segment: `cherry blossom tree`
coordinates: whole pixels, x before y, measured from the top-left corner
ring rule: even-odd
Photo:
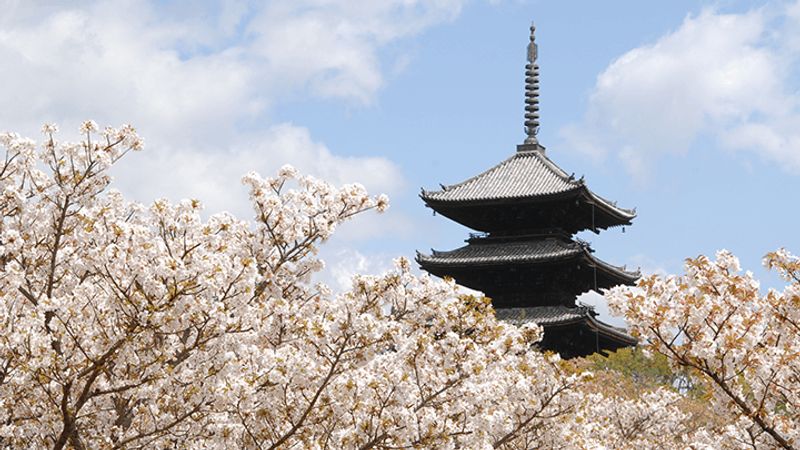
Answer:
[[[720,427],[728,424],[717,416],[707,407],[705,386],[687,385],[687,374],[672,370],[666,358],[657,353],[647,353],[640,347],[619,349],[604,356],[596,354],[570,361],[578,372],[588,370],[593,373],[591,382],[583,384],[580,389],[585,393],[586,405],[578,409],[601,431],[602,439],[599,443],[611,448],[636,448],[659,449],[690,448],[718,448],[720,444],[709,436],[719,434]]]
[[[370,197],[360,185],[332,186],[284,166],[275,177],[245,176],[255,216],[247,222],[222,212],[204,219],[197,199],[172,203],[161,198],[148,206],[129,201],[109,187],[108,168],[143,144],[131,126],[100,130],[91,120],[81,125],[82,142],[58,142],[56,126],[45,125],[43,145],[11,133],[0,134],[5,153],[0,175],[0,448],[94,448],[397,449],[402,448],[493,449],[638,447],[642,449],[675,447],[714,448],[717,442],[703,429],[686,429],[679,393],[664,386],[632,394],[612,380],[533,349],[543,330],[534,325],[518,327],[495,320],[489,299],[464,294],[453,281],[414,276],[407,260],[398,258],[395,270],[380,276],[355,276],[348,291],[336,294],[312,278],[323,266],[316,249],[342,222],[368,210],[384,211],[388,205],[385,196]],[[767,398],[754,414],[788,442],[796,416],[791,373],[777,368],[774,374],[761,370],[746,383],[724,378],[747,406],[760,394]],[[797,301],[797,291],[766,296],[762,309],[788,333],[797,323],[796,311],[779,300]],[[797,343],[775,331],[764,341],[782,352],[755,351],[752,364],[780,356],[788,368],[797,367],[787,353]],[[779,252],[770,259],[788,278],[798,274],[792,258]],[[617,290],[618,304],[641,301]],[[761,443],[767,431],[751,426],[754,439]],[[759,383],[769,383],[769,396]]]
[[[378,277],[356,276],[350,291],[335,295],[311,276],[323,267],[315,252],[341,222],[367,210],[385,210],[387,198],[369,196],[359,184],[336,188],[286,167],[274,178],[246,175],[255,217],[247,222],[223,213],[203,219],[197,199],[172,203],[162,198],[147,206],[128,201],[109,187],[108,169],[130,151],[140,150],[142,142],[131,126],[101,131],[91,120],[81,126],[82,142],[58,142],[56,126],[45,125],[43,145],[8,132],[0,136],[6,155],[0,165],[0,381],[0,448],[513,448],[582,446],[582,435],[567,434],[581,400],[576,387],[589,375],[563,371],[558,357],[529,350],[542,333],[536,326],[518,328],[495,320],[487,299],[462,295],[455,283],[411,275],[408,261],[399,259],[395,271]]]
[[[766,255],[764,262],[767,267],[777,270],[788,284],[782,292],[771,289],[763,295],[759,290],[759,285],[750,272],[742,273],[738,259],[726,251],[718,251],[715,262],[704,256],[687,260],[685,276],[652,276],[642,279],[637,288],[616,287],[606,294],[612,312],[624,315],[632,327],[632,332],[645,340],[650,350],[665,356],[675,368],[685,370],[712,389],[711,402],[714,413],[726,419],[717,446],[727,448],[775,448],[796,449],[800,444],[800,260],[782,249]]]

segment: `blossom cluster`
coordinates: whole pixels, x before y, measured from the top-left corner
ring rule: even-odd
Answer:
[[[389,204],[384,196],[370,197],[359,184],[337,188],[284,166],[274,178],[245,175],[255,214],[251,222],[223,213],[202,219],[200,201],[186,200],[174,204],[162,198],[147,206],[125,200],[121,194],[109,188],[108,169],[128,152],[142,148],[142,141],[130,126],[100,131],[91,120],[79,127],[84,139],[76,143],[57,141],[57,126],[45,124],[43,145],[7,132],[0,137],[7,154],[0,168],[0,269],[0,448],[31,448],[370,448],[377,447],[508,448],[562,440],[563,425],[552,418],[569,415],[578,400],[572,393],[582,377],[561,371],[558,359],[528,350],[542,332],[535,326],[519,328],[495,321],[487,299],[462,296],[454,283],[412,276],[408,260],[398,260],[396,270],[380,277],[355,277],[351,290],[335,296],[326,286],[312,283],[312,274],[321,268],[316,246],[328,238],[340,223],[368,209],[384,210]]]
[[[726,419],[718,446],[728,448],[797,448],[800,443],[800,310],[800,261],[783,249],[765,256],[766,267],[777,269],[789,285],[781,292],[771,289],[762,295],[759,284],[749,271],[742,273],[738,259],[726,251],[717,252],[716,261],[703,256],[686,261],[686,276],[652,276],[642,279],[637,288],[614,288],[606,294],[611,311],[625,316],[633,332],[645,340],[651,350],[665,355],[676,368],[687,369],[693,377],[711,387],[711,403],[714,413]]]
[[[372,197],[357,183],[337,188],[286,166],[271,178],[252,173],[244,177],[253,207],[252,220],[240,220],[224,212],[203,219],[201,202],[157,200],[148,206],[131,202],[109,187],[108,169],[130,151],[142,149],[142,141],[131,126],[102,130],[91,120],[80,125],[81,142],[59,142],[56,125],[45,125],[43,144],[9,133],[0,135],[6,158],[0,164],[0,425],[0,448],[249,448],[367,449],[371,448],[504,449],[541,448],[665,448],[690,444],[702,449],[708,434],[699,429],[687,434],[674,391],[664,388],[632,399],[592,387],[593,373],[568,370],[557,355],[541,353],[533,348],[543,331],[535,325],[518,327],[495,320],[489,299],[466,295],[451,281],[414,276],[408,260],[398,258],[395,270],[380,276],[355,276],[350,289],[338,295],[312,278],[323,266],[316,249],[343,222],[367,210],[383,211],[389,206],[386,196]],[[700,310],[721,330],[728,321],[738,328],[713,336],[685,310],[667,307],[665,298],[685,289],[684,282],[650,280],[642,286],[653,291],[643,298],[617,290],[612,295],[643,336],[674,339],[676,327],[703,339],[681,343],[695,362],[731,347],[709,370],[734,370],[731,362],[784,364],[797,370],[788,353],[798,342],[784,336],[797,321],[797,293],[771,294],[738,315],[700,301],[717,294],[702,284],[692,285],[686,308]],[[791,440],[796,404],[789,372],[753,369],[760,384],[730,385],[745,397],[764,396],[763,407],[741,420],[760,417]],[[757,286],[746,276],[731,275],[735,261],[727,257],[717,266],[698,260],[692,274],[707,274],[727,290],[718,303],[735,296],[752,299]],[[790,257],[778,252],[770,260],[794,277]],[[661,322],[653,335],[643,321],[654,316]],[[749,332],[763,340],[771,351],[759,349]],[[761,317],[784,324],[773,332]],[[764,395],[768,387],[781,393]]]

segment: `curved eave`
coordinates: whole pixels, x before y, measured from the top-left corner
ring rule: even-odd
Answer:
[[[640,271],[632,272],[628,271],[623,267],[613,265],[593,256],[587,248],[584,251],[585,258],[588,262],[611,278],[619,280],[621,284],[633,285],[641,276]]]
[[[557,193],[510,197],[490,197],[478,199],[456,200],[440,199],[430,196],[428,192],[423,190],[420,197],[426,205],[441,215],[460,223],[460,214],[454,212],[459,210],[464,211],[475,208],[497,206],[523,208],[527,206],[532,207],[539,207],[548,203],[554,204],[576,200],[580,202],[586,210],[594,208],[592,214],[596,215],[595,229],[604,229],[619,226],[631,225],[636,213],[635,209],[627,209],[619,207],[590,190],[581,181],[571,189]],[[587,223],[583,225],[586,229],[592,229],[591,225]]]
[[[531,203],[543,203],[555,201],[569,200],[583,193],[584,185],[577,183],[570,189],[552,193],[544,194],[536,194],[521,196],[498,196],[478,198],[462,199],[457,200],[436,198],[433,194],[441,193],[443,191],[427,191],[423,189],[419,195],[428,207],[438,211],[437,207],[451,208],[458,207],[481,206],[524,202]]]
[[[623,267],[619,267],[605,262],[593,256],[587,247],[577,247],[573,249],[565,249],[563,254],[551,256],[537,257],[526,255],[520,256],[468,257],[454,257],[451,261],[447,260],[449,252],[438,252],[434,249],[432,255],[424,255],[417,250],[415,260],[423,269],[428,270],[455,268],[477,268],[482,267],[518,265],[522,264],[529,265],[568,261],[572,259],[579,258],[590,267],[594,267],[619,284],[633,285],[641,276],[640,272],[629,272]]]
[[[434,203],[445,204],[482,204],[486,202],[504,201],[543,197],[544,198],[577,190],[582,186],[582,180],[576,180],[573,175],[569,175],[544,155],[542,147],[536,149],[520,151],[485,171],[459,183],[447,186],[442,185],[442,190],[434,191],[422,190],[420,197],[428,204]]]
[[[581,256],[581,249],[576,249],[563,255],[544,257],[502,257],[488,257],[456,258],[458,261],[447,261],[446,257],[438,256],[435,254],[445,255],[449,252],[437,252],[435,249],[433,255],[426,255],[417,251],[415,259],[417,263],[425,269],[429,268],[433,269],[438,268],[465,268],[514,265],[523,264],[541,264],[566,261]]]
[[[535,323],[541,326],[546,330],[550,328],[556,328],[582,324],[607,340],[618,343],[620,347],[637,345],[639,341],[622,329],[610,325],[596,319],[594,310],[583,307],[570,308],[562,306],[545,306],[543,307],[501,308],[496,310],[496,317],[500,320],[518,326],[528,323]]]
[[[594,331],[610,340],[614,340],[619,342],[625,346],[634,346],[638,344],[638,340],[634,337],[628,334],[622,330],[599,321],[588,315],[586,322],[589,327]]]
[[[546,333],[548,328],[552,328],[561,327],[578,324],[583,324],[592,331],[607,340],[618,343],[619,347],[634,346],[638,344],[638,340],[621,329],[612,326],[598,320],[588,314],[583,317],[549,323],[544,323],[538,324],[543,327]]]
[[[528,323],[534,323],[543,327],[552,326],[561,326],[574,324],[582,322],[590,313],[588,308],[580,306],[576,307],[571,307],[560,305],[546,305],[539,306],[500,308],[495,308],[495,315],[498,320],[518,326]]]
[[[619,207],[614,203],[596,194],[584,185],[584,190],[586,197],[586,201],[602,211],[607,215],[615,219],[619,223],[611,226],[631,225],[632,221],[637,215],[635,209],[628,209]]]

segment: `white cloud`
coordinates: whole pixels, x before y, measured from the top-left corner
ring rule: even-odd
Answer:
[[[115,186],[138,201],[145,202],[164,196],[175,200],[188,197],[200,199],[210,212],[226,210],[240,217],[248,217],[252,213],[245,188],[239,182],[242,175],[253,170],[265,176],[273,175],[283,164],[291,164],[305,174],[309,174],[337,185],[356,182],[363,184],[370,192],[396,194],[405,186],[403,177],[398,167],[388,159],[377,157],[344,157],[335,155],[324,144],[314,141],[306,128],[284,123],[273,126],[265,130],[242,135],[228,147],[215,152],[198,152],[183,146],[158,146],[145,153],[137,153],[126,156],[129,160],[115,168]],[[366,227],[357,234],[364,237],[374,237],[375,232],[387,227],[367,218],[359,218],[359,225]]]
[[[592,306],[598,315],[597,318],[601,321],[616,327],[627,328],[627,323],[624,318],[611,315],[605,298],[600,294],[594,291],[589,291],[580,295],[576,300],[578,302],[587,305]]]
[[[405,186],[400,168],[384,157],[343,157],[312,137],[312,131],[300,124],[276,123],[269,118],[276,104],[303,95],[320,96],[358,104],[370,104],[383,84],[384,64],[390,71],[394,62],[381,60],[381,48],[457,16],[464,0],[410,1],[288,0],[265,3],[253,1],[191,2],[191,9],[180,3],[115,0],[70,3],[6,1],[0,5],[0,56],[4,69],[0,73],[0,128],[34,136],[44,121],[61,123],[63,139],[77,138],[72,131],[87,117],[109,126],[132,122],[146,141],[146,152],[129,156],[116,171],[116,187],[144,203],[162,195],[174,199],[191,196],[202,200],[210,211],[226,210],[249,216],[248,200],[238,179],[250,169],[268,175],[287,162],[306,172],[338,184],[360,181],[373,193],[397,194]],[[352,237],[396,232],[398,227],[377,224],[375,220],[362,220],[366,229]],[[401,217],[392,223],[401,224],[408,220]]]
[[[383,81],[376,52],[379,46],[401,38],[414,35],[432,25],[453,19],[460,11],[463,0],[409,1],[384,1],[362,0],[339,1],[315,0],[271,2],[247,28],[255,35],[251,49],[263,57],[270,72],[279,73],[283,81],[301,82],[309,85],[314,91],[323,96],[353,98],[368,103]]]
[[[321,253],[324,260],[329,261],[325,271],[319,274],[317,279],[331,287],[336,292],[341,292],[349,290],[352,286],[352,277],[358,274],[362,274],[381,275],[393,269],[393,264],[391,260],[387,255],[377,254],[367,254],[351,249],[331,249],[329,248]]]
[[[0,54],[7,69],[0,73],[0,99],[7,105],[0,117],[4,123],[41,122],[45,116],[64,122],[93,116],[104,121],[130,120],[147,131],[150,139],[201,136],[203,140],[236,132],[235,123],[256,117],[287,92],[299,91],[361,103],[370,103],[383,82],[379,50],[392,42],[415,35],[426,28],[456,17],[464,0],[421,2],[403,0],[371,1],[286,0],[266,3],[224,2],[217,6],[192,3],[192,8],[120,0],[107,2],[80,2],[67,7],[29,2],[10,2],[0,21]]]
[[[39,20],[6,24],[0,31],[0,56],[11,70],[4,70],[0,76],[0,100],[11,107],[3,108],[0,118],[4,126],[33,127],[46,119],[72,125],[90,116],[104,123],[132,122],[142,129],[148,140],[161,144],[179,140],[210,139],[216,132],[230,137],[234,120],[263,109],[263,99],[251,91],[253,73],[237,55],[235,49],[184,59],[179,51],[181,41],[192,35],[193,31],[180,24],[163,23],[156,20],[156,14],[144,4],[116,2],[92,5],[82,8],[42,11]]]
[[[758,121],[743,124],[729,130],[720,136],[722,143],[727,147],[734,150],[757,152],[762,158],[778,164],[783,168],[791,173],[800,174],[800,114],[796,112],[782,117],[775,117],[770,120]]]
[[[663,277],[680,270],[683,266],[683,261],[666,262],[657,260],[645,254],[641,254],[632,255],[629,259],[630,262],[627,267],[631,270],[637,270],[641,272],[643,276],[656,275]]]
[[[800,41],[790,38],[800,21],[800,14],[792,14],[793,10],[800,11],[796,4],[782,10],[756,9],[740,14],[722,14],[708,9],[695,16],[688,16],[678,29],[660,38],[654,43],[631,50],[615,60],[598,76],[583,123],[570,125],[561,130],[561,135],[572,147],[598,158],[612,155],[622,161],[632,174],[643,178],[659,155],[686,153],[699,136],[711,136],[724,148],[748,150],[783,165],[785,169],[800,172],[799,132],[800,114],[797,78],[792,76],[791,67],[798,62],[798,54],[789,49]]]

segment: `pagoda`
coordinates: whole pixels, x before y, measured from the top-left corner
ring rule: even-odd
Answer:
[[[533,321],[544,328],[544,337],[539,348],[556,352],[565,358],[612,351],[622,347],[635,345],[637,341],[623,330],[601,322],[593,308],[577,304],[577,297],[587,291],[633,284],[641,275],[607,263],[595,257],[589,244],[573,236],[582,230],[597,232],[613,227],[630,225],[636,211],[621,208],[591,191],[582,177],[578,179],[562,170],[546,155],[545,148],[538,142],[539,114],[538,52],[532,24],[525,76],[525,128],[527,137],[512,156],[486,171],[455,185],[444,186],[438,191],[422,191],[421,198],[434,211],[474,230],[464,246],[450,251],[432,251],[430,255],[418,253],[416,260],[425,271],[440,277],[452,277],[459,284],[483,292],[491,299],[498,318],[519,325]]]

